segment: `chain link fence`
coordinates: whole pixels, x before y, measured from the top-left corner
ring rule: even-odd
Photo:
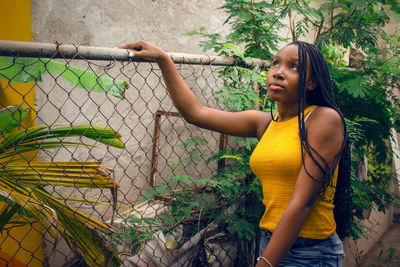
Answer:
[[[128,50],[68,45],[0,41],[0,129],[1,133],[0,148],[1,177],[0,184],[0,224],[2,232],[0,239],[0,265],[62,266],[163,266],[237,266],[240,258],[246,258],[243,267],[254,263],[256,244],[253,240],[245,245],[221,226],[216,219],[221,210],[234,212],[236,207],[226,206],[223,196],[214,193],[215,184],[207,182],[220,170],[224,169],[224,160],[212,156],[234,144],[229,137],[187,124],[176,111],[169,97],[157,64],[134,60]],[[184,79],[203,105],[224,109],[214,92],[224,84],[218,73],[218,68],[236,64],[236,59],[211,56],[170,54]],[[263,67],[264,61],[248,62]]]

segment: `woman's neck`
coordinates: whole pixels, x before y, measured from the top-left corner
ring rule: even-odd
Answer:
[[[289,120],[298,115],[298,104],[294,105],[287,105],[280,103],[277,104],[278,108],[278,116],[277,121],[280,122],[286,121]],[[310,105],[306,104],[304,108],[305,109]]]

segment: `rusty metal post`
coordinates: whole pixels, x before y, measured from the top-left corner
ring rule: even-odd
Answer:
[[[158,157],[158,148],[160,132],[160,123],[161,117],[162,115],[167,116],[181,117],[180,113],[176,112],[169,112],[158,110],[155,114],[155,121],[154,128],[153,141],[152,156],[151,167],[150,182],[150,186],[154,188],[156,185],[156,178],[155,176],[157,171]]]

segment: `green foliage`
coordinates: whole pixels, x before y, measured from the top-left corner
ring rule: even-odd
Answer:
[[[227,215],[224,219],[227,226],[226,228],[229,232],[236,233],[239,239],[244,239],[251,240],[255,237],[256,233],[254,226],[250,223],[249,224],[248,219],[244,218],[240,218],[235,214],[233,215]]]
[[[91,217],[67,204],[68,198],[58,199],[46,190],[47,185],[80,188],[110,188],[112,192],[117,185],[108,173],[108,169],[95,162],[36,162],[32,160],[19,160],[27,152],[37,152],[43,149],[81,146],[79,145],[94,146],[80,142],[73,142],[65,141],[64,138],[73,136],[90,138],[102,143],[123,149],[123,144],[120,139],[121,135],[109,128],[95,125],[59,126],[39,126],[13,132],[28,115],[28,109],[20,106],[11,106],[0,111],[0,200],[5,202],[6,206],[0,212],[0,232],[11,227],[23,225],[30,223],[32,218],[38,221],[49,234],[55,238],[61,237],[82,256],[89,265],[94,266],[102,265],[119,266],[121,263],[118,257],[112,253],[111,249],[98,232],[100,231],[109,235],[112,231],[111,227]]]
[[[391,135],[390,131],[391,127],[400,130],[397,124],[400,114],[400,108],[399,101],[390,90],[397,78],[393,74],[393,70],[388,71],[385,66],[386,61],[381,59],[381,51],[372,47],[367,50],[370,54],[366,58],[363,63],[365,67],[359,70],[338,68],[336,65],[330,65],[332,84],[336,100],[345,116],[349,120],[360,123],[359,129],[363,131],[363,135],[365,138],[364,146],[373,146],[379,153],[377,154],[378,162],[384,162],[387,156],[388,148],[386,141]],[[355,143],[361,140],[351,140]],[[354,151],[354,153],[359,153],[359,151]]]
[[[199,46],[203,47],[204,51],[212,49],[221,55],[232,56],[232,53],[223,52],[224,48],[227,44],[240,45],[245,44],[244,57],[251,57],[265,59],[271,59],[273,56],[273,51],[278,49],[278,43],[283,40],[279,34],[279,29],[285,26],[279,21],[286,13],[286,9],[277,9],[274,4],[263,1],[256,2],[247,0],[232,0],[227,2],[219,8],[226,11],[229,15],[224,24],[229,23],[234,31],[222,40],[222,36],[218,34],[212,34],[206,33],[204,27],[200,28],[200,31],[191,31],[186,35],[199,35],[208,39],[205,41],[201,41]]]
[[[392,162],[390,159],[385,163],[381,163],[377,162],[376,152],[371,152],[367,155],[369,156],[367,166],[367,180],[362,181],[358,177],[358,173],[353,170],[352,177],[352,186],[356,197],[354,198],[356,206],[355,215],[360,219],[369,219],[365,217],[365,213],[370,214],[367,212],[373,209],[384,213],[398,197],[392,193],[392,189],[391,185],[393,180],[392,167]],[[356,236],[366,236],[361,231]],[[354,165],[352,170],[356,169]]]
[[[383,28],[392,17],[400,19],[400,6],[397,0],[346,0],[324,1],[286,0],[262,1],[238,0],[226,0],[221,8],[227,12],[228,17],[225,23],[231,24],[232,32],[226,36],[206,33],[204,28],[189,34],[204,37],[200,44],[206,50],[212,49],[220,55],[242,57],[253,57],[269,60],[278,48],[278,43],[284,39],[279,32],[286,27],[290,30],[292,41],[305,37],[312,32],[315,37],[314,42],[322,51],[328,60],[335,98],[345,117],[352,146],[352,183],[357,216],[363,219],[363,211],[375,208],[380,211],[384,211],[395,201],[388,183],[391,179],[390,150],[388,140],[391,136],[391,128],[400,131],[400,100],[389,90],[395,86],[399,86],[400,68],[400,37],[395,35],[387,36]],[[220,76],[225,80],[223,88],[219,88],[216,93],[228,110],[236,111],[257,108],[265,111],[271,104],[266,98],[266,92],[263,74],[255,78],[254,70],[245,70],[240,66],[219,69]],[[251,177],[250,171],[244,172],[245,164],[254,146],[254,142],[228,154],[220,153],[215,156],[238,158],[228,171],[229,175],[239,175]],[[349,48],[361,49],[364,55],[357,69],[348,68],[344,57]],[[368,160],[368,180],[360,181],[358,177],[358,162],[363,162],[366,156]],[[363,229],[368,228],[357,220],[353,226],[353,237],[357,238],[363,235]],[[281,23],[283,18],[288,19],[288,26]],[[234,46],[243,48],[243,52],[238,51]],[[250,191],[240,191],[246,194]]]
[[[217,33],[213,34],[206,33],[205,31],[205,27],[201,27],[199,31],[191,31],[186,33],[185,35],[190,36],[198,35],[202,37],[208,39],[205,41],[200,41],[199,46],[203,47],[203,51],[206,51],[212,49],[216,52],[220,52],[226,44],[225,43],[220,41],[221,35]],[[221,53],[219,54],[224,54],[222,53]]]
[[[150,218],[139,218],[133,215],[128,216],[120,218],[121,223],[116,225],[113,233],[110,238],[111,242],[111,246],[116,254],[121,251],[120,246],[124,247],[124,253],[128,253],[131,255],[135,255],[139,253],[146,243],[150,241],[153,234],[153,229],[159,225],[156,219]],[[128,245],[128,251],[124,246]]]
[[[389,248],[388,250],[389,252],[387,256],[387,258],[388,262],[392,262],[392,259],[395,254],[396,250],[395,248]]]
[[[223,77],[224,82],[224,86],[217,89],[214,93],[221,101],[230,111],[239,111],[251,109],[254,109],[255,104],[263,101],[261,99],[253,87],[256,83],[261,89],[265,83],[265,79],[266,77],[265,72],[259,72],[254,70],[236,66],[220,69],[219,74],[220,77]]]
[[[346,53],[346,49],[342,46],[334,43],[330,43],[326,45],[326,46],[322,51],[324,55],[326,60],[331,63],[337,66],[344,67],[346,67],[346,63],[344,59],[345,53]]]
[[[251,240],[255,235],[257,224],[263,210],[260,204],[260,185],[258,179],[254,179],[248,166],[248,153],[245,153],[246,158],[244,159],[237,154],[230,154],[237,151],[222,151],[205,160],[210,161],[223,159],[231,159],[224,169],[220,169],[214,177],[208,178],[193,177],[186,175],[180,175],[174,174],[172,178],[165,182],[159,184],[154,188],[146,192],[140,201],[154,200],[159,198],[166,199],[171,212],[170,214],[161,215],[163,223],[163,227],[168,228],[181,224],[190,224],[194,221],[205,226],[210,221],[215,221],[226,226],[226,230],[237,235],[240,238]],[[207,146],[205,140],[198,137],[194,137],[183,142],[181,149],[187,149],[188,144],[197,144],[196,149],[200,151],[206,150],[201,146]],[[196,157],[197,153],[190,153],[191,149],[189,149],[189,157],[173,166],[187,166],[193,162],[192,156]],[[243,207],[237,207],[237,203],[246,203],[245,207],[251,203],[253,209],[247,209]],[[192,233],[193,235],[200,229],[194,229]]]
[[[273,51],[277,49],[278,42],[284,39],[280,38],[279,30],[284,26],[279,19],[285,16],[286,9],[281,9],[274,4],[265,1],[233,0],[231,1],[226,1],[225,4],[219,8],[225,10],[229,15],[224,23],[229,23],[232,28],[232,32],[226,37],[228,41],[237,44],[244,45],[244,55],[247,57],[251,57],[263,59],[271,59],[273,55]]]
[[[85,89],[89,91],[107,93],[119,98],[123,98],[123,93],[127,86],[127,82],[111,78],[111,77],[99,75],[86,69],[86,70],[58,62],[58,61],[52,59],[42,58],[8,57],[0,56],[0,79],[5,79],[15,83],[24,83],[42,81],[42,74],[49,74],[63,77],[68,82],[75,86]]]

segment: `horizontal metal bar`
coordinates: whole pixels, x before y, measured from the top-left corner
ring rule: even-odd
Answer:
[[[170,112],[161,110],[157,110],[156,113],[156,115],[161,116],[161,115],[168,116],[179,117],[182,115],[178,112]]]
[[[144,62],[151,62],[147,60],[139,59],[133,57],[133,51],[124,49],[100,47],[88,46],[77,46],[69,44],[58,44],[31,42],[0,40],[0,56],[12,56],[35,57],[58,58],[78,59],[97,60],[110,60]],[[230,66],[237,65],[237,60],[231,57],[200,55],[177,53],[168,53],[174,62],[180,64],[210,65],[225,66]],[[269,62],[258,59],[245,60],[245,63],[250,66],[256,66],[263,68],[269,67]]]
[[[167,53],[172,59],[175,63],[186,64],[206,65],[227,66],[231,66],[238,65],[237,59],[232,57],[217,56],[201,55],[189,54],[177,53]],[[270,66],[270,62],[262,60],[253,58],[254,59],[249,59],[245,60],[243,65],[246,65],[250,67],[258,66],[260,68],[266,68]]]

